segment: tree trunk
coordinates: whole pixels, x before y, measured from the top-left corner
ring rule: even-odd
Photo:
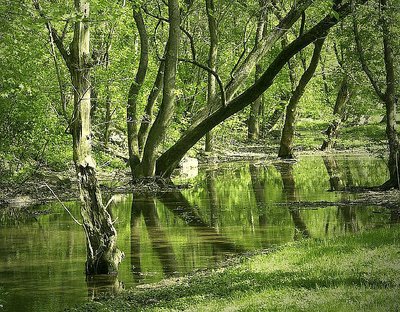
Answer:
[[[248,121],[248,139],[251,140],[257,140],[259,137],[260,132],[259,119],[261,109],[262,105],[263,98],[262,94],[260,97],[251,104],[249,120]],[[255,74],[256,81],[262,72],[261,66],[257,64],[256,69],[256,76]]]
[[[131,84],[128,96],[127,115],[128,148],[129,156],[129,164],[131,169],[131,173],[134,178],[137,174],[136,169],[140,162],[140,157],[138,141],[138,129],[137,108],[137,104],[139,93],[146,76],[148,64],[148,38],[146,29],[140,9],[133,6],[133,15],[140,37],[140,58],[139,65],[134,82]]]
[[[206,0],[206,9],[209,29],[210,45],[208,59],[208,67],[215,72],[217,67],[218,43],[218,32],[216,19],[215,14],[214,0]],[[211,107],[211,106],[217,97],[216,80],[215,76],[208,72],[208,87],[207,106]],[[205,152],[213,152],[213,141],[214,137],[212,131],[211,131],[206,134],[205,147]]]
[[[386,113],[386,133],[388,141],[389,151],[389,156],[388,165],[390,178],[382,186],[383,189],[388,189],[393,187],[400,188],[400,170],[399,172],[400,156],[399,150],[400,144],[399,139],[397,134],[396,115],[395,86],[396,81],[395,74],[393,49],[391,40],[392,36],[389,25],[390,25],[388,13],[387,14],[388,4],[387,0],[380,0],[380,5],[382,12],[379,22],[382,30],[384,62],[385,63],[386,81],[386,89],[384,93],[381,89],[368,66],[365,58],[358,30],[356,19],[353,19],[353,27],[355,38],[357,52],[362,68],[379,98],[385,103]]]
[[[310,81],[314,74],[318,64],[322,47],[325,40],[325,38],[323,37],[316,41],[312,58],[309,66],[302,76],[297,87],[293,93],[289,101],[286,111],[286,115],[284,127],[282,133],[279,152],[277,157],[286,158],[294,158],[292,149],[296,116],[296,112],[298,104],[302,96],[309,81]]]
[[[165,62],[161,60],[159,67],[157,75],[151,91],[148,97],[147,102],[145,109],[144,116],[143,114],[141,121],[141,125],[138,134],[138,145],[140,157],[142,157],[145,144],[152,123],[153,117],[153,109],[159,95],[162,89],[163,83]]]
[[[279,53],[260,78],[251,86],[235,98],[227,103],[225,107],[221,107],[196,125],[184,133],[178,141],[158,158],[157,163],[157,175],[165,177],[169,177],[187,151],[195,144],[209,131],[223,121],[241,110],[254,101],[266,90],[271,86],[275,77],[290,58],[302,49],[319,38],[326,36],[330,28],[337,24],[337,22],[349,14],[351,10],[350,4],[346,4],[334,8],[337,13],[335,16],[331,14],[327,16],[304,34],[292,42]]]
[[[109,87],[107,84],[106,91],[106,110],[105,119],[104,138],[104,147],[107,149],[110,138],[110,128],[112,115],[111,110],[111,96]]]
[[[248,122],[248,140],[257,140],[259,137],[259,118],[261,110],[262,102],[262,96],[261,96],[251,104],[249,117]],[[255,48],[258,47],[265,34],[265,26],[268,6],[266,0],[259,0],[258,3],[259,3],[260,13],[259,12],[257,27],[255,39]],[[260,77],[262,73],[262,69],[260,64],[258,63],[255,70],[255,82]]]
[[[158,149],[161,142],[171,121],[174,112],[175,86],[176,75],[180,32],[180,21],[179,0],[168,0],[169,18],[169,36],[166,53],[164,79],[163,90],[163,97],[159,112],[153,125],[150,130],[145,146],[143,154],[143,159],[141,165],[142,172],[144,176],[154,176]]]
[[[322,145],[320,149],[323,151],[325,150],[329,150],[334,147],[338,134],[338,130],[341,123],[343,119],[343,111],[345,106],[348,101],[350,96],[349,92],[348,79],[346,75],[343,79],[339,90],[337,96],[333,112],[333,116],[334,116],[333,120],[325,132],[327,136]]]
[[[87,242],[87,253],[86,272],[88,275],[95,274],[105,274],[116,273],[120,262],[122,258],[122,253],[116,248],[116,240],[117,234],[110,215],[107,211],[102,202],[100,190],[96,176],[96,166],[91,154],[91,123],[90,118],[91,104],[90,91],[91,87],[90,83],[89,48],[89,27],[88,22],[81,20],[75,22],[74,35],[71,46],[71,50],[69,67],[71,74],[72,83],[74,87],[74,112],[72,128],[73,144],[73,156],[78,179],[81,203],[81,213],[83,220],[83,226],[86,234]],[[89,2],[85,0],[75,0],[75,7],[77,12],[81,13],[84,19],[88,19],[89,15]]]

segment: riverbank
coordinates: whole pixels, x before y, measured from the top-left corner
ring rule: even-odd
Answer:
[[[400,299],[398,295],[400,288],[400,225],[393,225],[388,227],[356,234],[352,234],[330,239],[304,240],[288,244],[274,251],[262,253],[247,259],[242,257],[235,265],[211,271],[196,273],[191,276],[178,279],[169,279],[157,284],[142,286],[133,290],[128,290],[112,298],[89,303],[76,308],[70,311],[174,311],[178,310],[197,311],[357,311],[398,311],[400,307]]]

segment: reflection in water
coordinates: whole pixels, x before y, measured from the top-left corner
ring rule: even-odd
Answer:
[[[88,298],[94,300],[106,294],[108,295],[112,294],[113,295],[120,293],[124,288],[124,284],[118,280],[117,275],[113,274],[108,275],[95,275],[86,277],[86,282],[88,290]]]
[[[358,231],[399,221],[399,214],[375,207],[328,207],[317,209],[299,210],[296,203],[303,201],[339,201],[346,193],[336,191],[352,185],[379,185],[386,181],[386,163],[379,159],[353,157],[325,159],[316,156],[300,159],[296,164],[281,162],[275,165],[268,163],[260,165],[241,163],[220,165],[217,170],[200,170],[193,188],[177,192],[162,193],[155,197],[136,194],[120,198],[111,209],[118,233],[118,245],[126,254],[127,259],[121,263],[118,278],[104,277],[86,281],[83,266],[86,254],[83,233],[57,203],[43,205],[34,209],[56,212],[45,215],[38,213],[35,219],[20,215],[16,211],[0,209],[0,299],[4,311],[57,311],[62,307],[69,307],[105,292],[115,293],[138,284],[154,282],[171,275],[182,275],[200,268],[212,267],[229,254],[279,245],[304,237],[324,238],[352,231]],[[79,214],[79,203],[64,203],[73,214]],[[291,202],[288,208],[281,202]]]
[[[154,198],[144,195],[138,194],[134,194],[132,203],[131,224],[131,238],[132,236],[131,245],[133,247],[131,251],[131,262],[134,275],[140,276],[140,239],[137,234],[137,220],[141,213],[143,216],[145,221],[146,227],[153,249],[157,255],[159,260],[160,260],[163,272],[167,277],[175,275],[177,271],[177,264],[172,246],[168,240],[166,235],[159,220]]]
[[[352,186],[353,182],[352,174],[350,168],[347,157],[343,167],[339,166],[337,159],[331,155],[329,156],[324,156],[322,157],[329,177],[330,191],[340,191],[348,187]],[[343,222],[340,222],[342,228],[344,232],[348,232],[353,233],[358,231],[359,227],[357,222],[356,209],[354,206],[339,206],[338,209],[338,219],[341,218]],[[346,177],[344,182],[342,177]]]
[[[218,230],[218,211],[219,207],[218,204],[218,200],[216,188],[216,181],[215,177],[216,173],[215,171],[206,171],[206,181],[208,197],[209,201],[211,226],[216,229],[217,232]]]
[[[331,191],[337,191],[342,190],[343,186],[341,177],[336,159],[332,156],[323,156],[323,160],[327,171],[329,176],[330,190]],[[351,176],[351,174],[349,171],[349,175]]]
[[[243,252],[246,250],[239,245],[231,241],[222,234],[218,233],[216,229],[208,225],[195,210],[181,192],[176,191],[174,192],[168,192],[162,193],[157,196],[160,201],[172,212],[183,220],[188,225],[194,228],[199,238],[208,243],[213,245],[217,249],[223,252]]]
[[[283,188],[283,194],[285,198],[286,202],[297,202],[298,200],[296,191],[295,180],[293,174],[293,162],[283,162],[276,166],[276,167],[280,173],[282,178]],[[309,238],[310,234],[298,208],[293,207],[289,207],[289,212],[292,218],[295,227],[295,231],[294,238],[296,240],[303,238]]]

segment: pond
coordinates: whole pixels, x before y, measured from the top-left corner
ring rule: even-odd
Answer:
[[[217,166],[200,168],[198,176],[190,181],[194,187],[178,192],[163,193],[155,198],[143,195],[124,195],[114,196],[115,200],[110,209],[118,231],[118,247],[124,251],[126,256],[121,265],[118,280],[85,280],[84,270],[85,256],[85,243],[82,229],[67,215],[57,202],[31,208],[35,210],[51,212],[32,218],[12,218],[7,214],[0,214],[0,311],[58,311],[90,299],[103,292],[116,292],[121,289],[158,281],[167,276],[180,276],[198,269],[212,268],[231,255],[267,248],[310,237],[323,238],[387,225],[392,222],[390,212],[381,207],[355,206],[335,206],[311,209],[284,203],[302,201],[336,201],[356,196],[343,192],[336,192],[344,187],[379,185],[387,179],[387,168],[384,160],[365,156],[346,156],[336,157],[304,156],[297,163],[277,162],[246,162],[221,164]],[[79,205],[70,201],[67,206],[75,216],[79,216]]]

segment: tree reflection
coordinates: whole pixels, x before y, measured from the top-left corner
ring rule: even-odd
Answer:
[[[280,172],[282,180],[283,186],[283,195],[286,202],[297,202],[298,199],[295,182],[293,174],[293,162],[282,162],[278,165],[276,165],[277,170]],[[295,228],[294,240],[297,240],[301,238],[309,238],[310,234],[308,229],[300,213],[299,209],[294,207],[290,207],[289,212],[292,218]]]
[[[139,226],[140,216],[142,215],[145,221],[146,227],[153,249],[157,255],[162,267],[163,273],[167,276],[172,276],[176,274],[177,270],[177,264],[173,248],[166,235],[159,220],[154,197],[147,195],[134,194],[134,198],[132,202],[131,223],[131,264],[134,275],[139,276],[141,275],[140,245],[140,231]]]
[[[158,199],[173,213],[184,221],[187,225],[192,227],[197,233],[199,238],[201,238],[204,242],[209,243],[218,250],[224,252],[243,252],[244,248],[236,244],[221,234],[214,228],[209,226],[202,218],[183,195],[180,191],[173,191],[171,192],[165,192],[158,195]]]

